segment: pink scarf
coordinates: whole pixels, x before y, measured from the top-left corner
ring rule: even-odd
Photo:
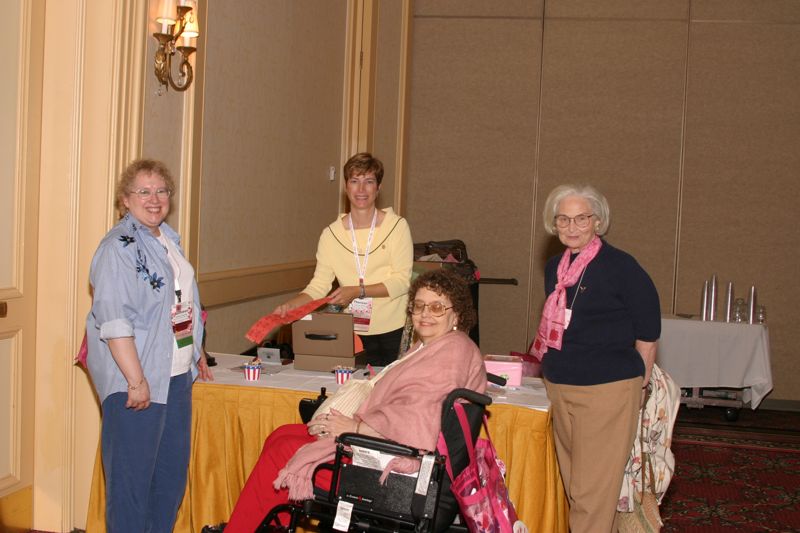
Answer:
[[[566,249],[557,267],[557,282],[554,290],[548,297],[543,307],[542,316],[536,337],[530,346],[529,353],[540,361],[549,348],[561,349],[566,320],[566,288],[571,287],[577,283],[584,269],[596,256],[602,245],[601,239],[595,235],[593,240],[580,252],[575,260],[570,264],[571,249]]]

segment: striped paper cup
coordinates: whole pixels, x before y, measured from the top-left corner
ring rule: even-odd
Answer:
[[[245,365],[244,369],[245,379],[248,381],[256,381],[260,378],[261,370],[261,365]]]

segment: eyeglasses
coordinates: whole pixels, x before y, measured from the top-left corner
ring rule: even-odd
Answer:
[[[143,202],[149,199],[154,195],[160,200],[165,200],[169,198],[173,191],[167,188],[150,189],[146,188],[137,189],[129,192],[134,195],[138,196]]]
[[[414,301],[409,304],[408,309],[412,314],[417,315],[421,314],[427,306],[431,316],[438,317],[443,316],[448,309],[452,309],[454,306],[447,307],[441,302],[438,301],[428,304],[421,301]]]
[[[577,227],[582,229],[587,227],[590,223],[590,219],[597,215],[593,214],[580,214],[573,217],[569,217],[565,215],[556,215],[554,218],[555,223],[558,228],[565,228],[569,227],[570,223],[574,221],[574,222]]]

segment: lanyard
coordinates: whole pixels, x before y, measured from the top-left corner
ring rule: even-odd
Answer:
[[[368,260],[374,233],[377,217],[377,208],[375,208],[368,237],[364,253],[364,259],[363,268],[358,256],[358,251],[357,242],[352,219],[352,215],[348,213],[352,243],[354,259],[357,273],[359,277],[360,284],[364,283],[367,268]]]
[[[182,293],[179,282],[180,273],[181,273],[180,265],[171,252],[171,248],[172,244],[168,241],[167,237],[161,234],[158,238],[164,248],[170,265],[173,271],[175,295],[178,303],[181,303],[182,297]]]

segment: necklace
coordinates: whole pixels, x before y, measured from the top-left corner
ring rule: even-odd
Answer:
[[[582,270],[581,276],[576,286],[575,295],[574,293],[573,298],[569,308],[570,310],[574,308],[574,304],[577,298],[578,293],[581,292],[580,287],[581,289],[581,284],[588,265]]]

